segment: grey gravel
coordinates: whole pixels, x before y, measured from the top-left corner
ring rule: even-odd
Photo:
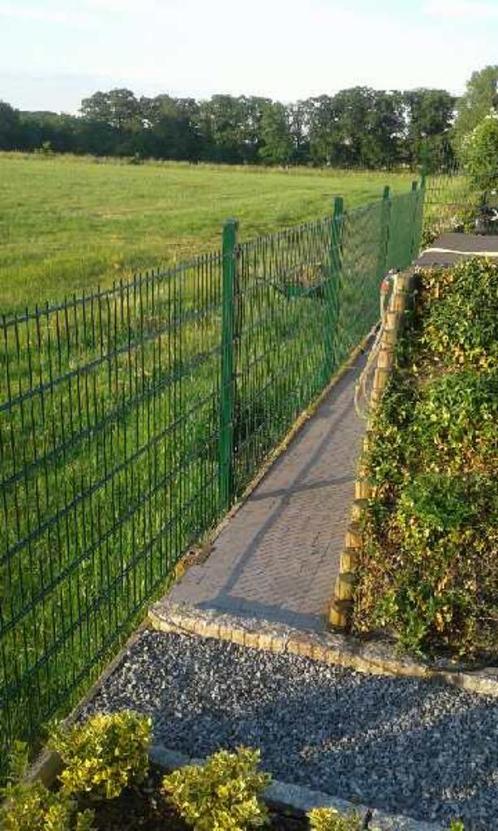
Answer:
[[[418,819],[440,822],[456,816],[465,819],[467,829],[498,829],[498,701],[433,682],[418,680],[365,675],[345,668],[321,664],[294,655],[263,652],[218,641],[145,630],[82,714],[130,708],[153,716],[155,741],[192,757],[203,757],[220,748],[233,748],[242,744],[261,748],[264,767],[278,779],[320,790],[349,801],[356,801],[393,813],[403,813]]]

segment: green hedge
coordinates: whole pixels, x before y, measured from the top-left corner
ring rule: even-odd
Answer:
[[[353,626],[357,633],[381,629],[393,633],[402,646],[417,653],[445,652],[472,659],[498,653],[498,297],[498,265],[475,258],[448,269],[428,270],[421,275],[414,310],[409,314],[406,329],[397,350],[397,365],[372,427],[372,438],[366,461],[375,496],[370,502],[365,517],[365,543],[359,570]]]

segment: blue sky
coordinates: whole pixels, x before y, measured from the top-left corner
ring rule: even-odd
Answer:
[[[288,101],[360,84],[386,89],[436,85],[460,93],[473,70],[498,61],[498,0],[334,0],[0,0],[0,98],[24,109],[49,109],[77,112],[81,98],[96,90],[126,85],[139,94],[153,95],[159,92],[205,97],[215,92],[261,94]]]

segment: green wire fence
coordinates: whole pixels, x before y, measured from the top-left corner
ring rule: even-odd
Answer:
[[[181,555],[221,518],[301,412],[325,388],[333,373],[378,320],[379,283],[389,268],[406,268],[419,251],[425,190],[415,184],[410,192],[392,198],[387,188],[381,201],[349,212],[337,198],[333,216],[240,244],[235,220],[225,224],[222,249],[173,268],[136,277],[134,281],[1,321],[0,450],[1,547],[0,554],[0,743],[4,760],[14,739],[25,739],[35,747],[49,718],[68,711],[136,623],[148,601],[166,586]]]
[[[465,170],[456,165],[452,168],[430,174],[427,178],[425,205],[424,225],[431,238],[435,238],[442,233],[450,231],[461,231],[474,232],[476,228],[476,218],[484,207],[491,203],[496,204],[496,196],[485,190],[469,177]]]

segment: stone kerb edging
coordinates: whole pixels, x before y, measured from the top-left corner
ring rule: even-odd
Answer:
[[[306,632],[286,625],[257,618],[241,617],[212,609],[205,610],[183,604],[174,603],[165,598],[152,606],[149,612],[149,625],[158,631],[219,639],[247,647],[268,651],[294,654],[324,663],[343,666],[363,673],[407,677],[440,681],[465,690],[498,698],[498,667],[470,670],[455,662],[431,664],[415,660],[411,656],[399,654],[392,642],[385,639],[366,640],[337,632]]]
[[[366,641],[336,632],[304,632],[285,625],[258,619],[242,618],[213,610],[202,610],[182,604],[175,604],[165,598],[151,606],[146,623],[134,634],[80,703],[63,723],[67,726],[73,724],[86,706],[96,695],[106,680],[119,665],[146,626],[158,631],[195,636],[215,638],[257,649],[298,655],[325,663],[343,666],[363,673],[417,678],[440,681],[467,691],[498,698],[498,666],[475,670],[467,670],[455,664],[432,666],[397,653],[391,643],[385,640]],[[44,749],[28,771],[27,781],[39,780],[50,787],[63,766],[57,753]],[[401,827],[416,831],[417,826],[411,825]],[[420,831],[426,826],[419,825]]]
[[[358,469],[358,478],[355,483],[355,496],[351,511],[351,521],[345,536],[345,546],[340,557],[340,565],[329,609],[329,623],[335,628],[341,630],[349,630],[353,608],[356,574],[363,541],[362,534],[362,518],[368,502],[372,495],[372,489],[366,477],[367,473],[360,462]],[[370,414],[363,446],[364,453],[368,450],[371,419],[381,400],[393,368],[396,344],[402,327],[409,294],[412,287],[414,272],[412,271],[397,275],[395,287],[390,299],[380,342],[374,374],[372,392],[370,398]]]
[[[392,815],[376,809],[370,809],[363,805],[351,802],[302,786],[273,780],[263,794],[263,798],[270,808],[287,815],[292,814],[298,817],[314,808],[323,807],[333,808],[341,813],[357,812],[363,821],[363,827],[374,830],[385,831],[439,831],[442,827],[438,824],[424,822],[402,815]],[[152,762],[167,772],[189,765],[203,765],[204,759],[190,758],[184,754],[166,748],[160,745],[152,746],[149,756]]]

